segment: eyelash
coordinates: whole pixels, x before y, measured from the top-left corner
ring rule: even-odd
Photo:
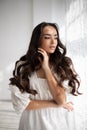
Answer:
[[[44,37],[44,39],[50,39],[50,37]],[[56,39],[58,39],[58,37],[53,38]]]

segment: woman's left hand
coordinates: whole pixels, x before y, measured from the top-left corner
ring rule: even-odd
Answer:
[[[63,107],[64,108],[68,110],[69,111],[73,111],[74,110],[73,103],[72,102],[68,102],[64,104]]]

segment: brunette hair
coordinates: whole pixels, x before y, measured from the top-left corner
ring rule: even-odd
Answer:
[[[73,68],[73,64],[71,58],[67,57],[66,54],[66,48],[62,43],[59,37],[58,25],[55,23],[41,22],[43,23],[41,23],[35,27],[32,33],[32,34],[29,46],[27,53],[18,60],[15,64],[15,68],[13,72],[13,76],[14,77],[10,78],[10,84],[15,85],[19,88],[21,92],[27,91],[26,92],[36,95],[35,94],[38,92],[35,90],[33,90],[30,88],[29,77],[35,70],[40,68],[40,62],[38,58],[38,54],[37,50],[40,45],[41,33],[42,35],[43,28],[47,26],[51,26],[55,28],[57,32],[58,37],[57,40],[58,43],[56,48],[55,52],[50,55],[50,63],[52,64],[54,71],[60,79],[59,84],[62,86],[63,81],[67,80],[68,82],[68,87],[69,85],[72,89],[71,92],[74,96],[76,92],[77,93],[79,94],[78,89],[80,85],[80,83],[77,77],[78,77],[77,73],[75,72]]]

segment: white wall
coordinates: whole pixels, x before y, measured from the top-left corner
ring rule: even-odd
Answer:
[[[19,57],[23,55],[26,51],[29,41],[30,34],[33,26],[32,21],[32,0],[0,0],[0,99],[8,99],[9,97],[9,93],[8,88],[9,80],[12,70],[14,67],[14,62],[19,59]]]
[[[52,0],[42,0],[44,1],[40,0],[33,0],[33,24],[35,27],[38,23],[46,21],[50,22],[52,19]]]
[[[43,0],[0,0],[0,99],[10,99],[10,94],[8,89],[9,79],[13,70],[15,61],[17,60],[26,52],[29,42],[33,27],[37,25],[39,23],[43,21],[53,22],[57,22],[61,30],[62,27],[65,26],[65,10],[64,6],[65,4],[65,0]]]

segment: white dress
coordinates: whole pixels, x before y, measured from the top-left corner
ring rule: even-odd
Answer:
[[[70,96],[72,95],[67,93],[67,101],[72,101],[73,98],[74,106],[74,111],[69,112],[69,111],[61,107],[55,108],[49,107],[51,108],[46,108],[34,110],[25,110],[25,109],[29,103],[30,103],[31,99],[46,100],[51,100],[52,98],[52,96],[49,90],[49,88],[46,79],[40,78],[38,78],[36,72],[34,72],[30,78],[30,87],[36,90],[37,90],[38,94],[35,95],[35,96],[31,94],[24,92],[26,93],[21,93],[17,87],[11,85],[10,87],[12,100],[14,109],[15,109],[18,114],[21,114],[20,122],[19,126],[19,130],[87,130],[87,118],[84,118],[84,114],[85,112],[82,114],[81,110],[85,111],[81,108],[82,107],[78,105],[78,100],[76,102],[76,98],[78,99],[78,97],[72,96]]]

